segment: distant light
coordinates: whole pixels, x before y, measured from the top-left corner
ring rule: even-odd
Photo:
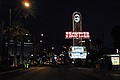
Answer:
[[[27,41],[30,42],[30,40]]]
[[[91,42],[91,39],[88,40]]]
[[[54,49],[54,47],[51,48]]]
[[[29,34],[24,34],[27,36]]]
[[[39,41],[42,42],[42,40]]]
[[[116,49],[117,52],[115,53],[119,53],[119,51],[120,50]]]
[[[41,36],[44,36],[42,33]]]
[[[90,54],[89,51],[88,54]]]
[[[30,55],[33,56],[33,54]]]
[[[71,62],[74,64],[74,61]]]
[[[28,2],[26,2],[23,4],[27,7],[29,7],[30,6]]]
[[[57,56],[55,56],[54,59],[57,59]]]
[[[86,41],[78,41],[84,43]]]
[[[13,42],[13,40],[10,40],[10,42]]]

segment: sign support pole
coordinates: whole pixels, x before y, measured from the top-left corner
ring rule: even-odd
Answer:
[[[73,29],[73,33],[74,31],[78,32],[82,32],[82,17],[80,12],[74,12],[72,16]],[[76,45],[76,40],[78,42],[77,45],[80,45],[79,44],[79,39],[77,39],[73,38],[73,46],[75,46]],[[82,45],[82,37],[80,40],[81,45],[80,43],[81,47]]]

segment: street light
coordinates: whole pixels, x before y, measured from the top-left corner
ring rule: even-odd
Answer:
[[[23,6],[27,7],[26,8],[30,7],[30,3],[29,2],[25,0],[25,1],[22,2]]]
[[[40,38],[40,43],[44,42],[43,41],[42,37],[44,36],[42,32],[40,36],[41,40]]]
[[[45,35],[41,34],[41,38],[42,37]]]
[[[29,7],[31,5],[27,2],[26,2],[23,4],[27,7]]]
[[[10,7],[9,12],[9,25],[11,28],[12,22],[12,9]],[[24,6],[28,8],[29,6],[30,8],[30,3],[28,1],[24,1],[23,4]]]

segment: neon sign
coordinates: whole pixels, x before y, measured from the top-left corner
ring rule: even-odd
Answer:
[[[89,39],[90,37],[89,32],[65,32],[65,38],[68,39],[76,38],[81,39],[81,38],[84,39]]]
[[[86,47],[84,46],[71,46],[69,49],[68,53],[71,60],[72,59],[78,59],[76,58],[86,59],[87,54]]]

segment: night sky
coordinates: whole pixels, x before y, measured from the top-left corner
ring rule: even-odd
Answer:
[[[68,42],[71,40],[65,40],[64,35],[65,35],[65,31],[72,31],[72,16],[73,12],[77,11],[81,13],[82,15],[82,21],[83,31],[88,31],[90,32],[91,40],[100,39],[104,41],[104,46],[107,47],[113,48],[113,42],[110,32],[111,34],[111,29],[116,25],[120,25],[120,1],[118,0],[33,0],[31,1],[35,3],[34,5],[36,5],[37,11],[36,15],[37,19],[34,19],[28,20],[29,26],[28,24],[26,28],[28,28],[29,29],[32,36],[34,35],[39,42],[40,36],[40,34],[43,33],[44,35],[44,43],[48,45],[47,46],[51,47],[51,45],[57,46],[57,48],[63,45],[73,44]],[[5,4],[4,6],[3,8],[3,4],[6,1],[5,0],[1,1],[0,6],[2,11],[0,11],[3,16],[5,16],[6,15],[2,13],[8,12],[3,9],[4,8],[5,8]],[[10,0],[6,0],[7,1],[9,1]]]

